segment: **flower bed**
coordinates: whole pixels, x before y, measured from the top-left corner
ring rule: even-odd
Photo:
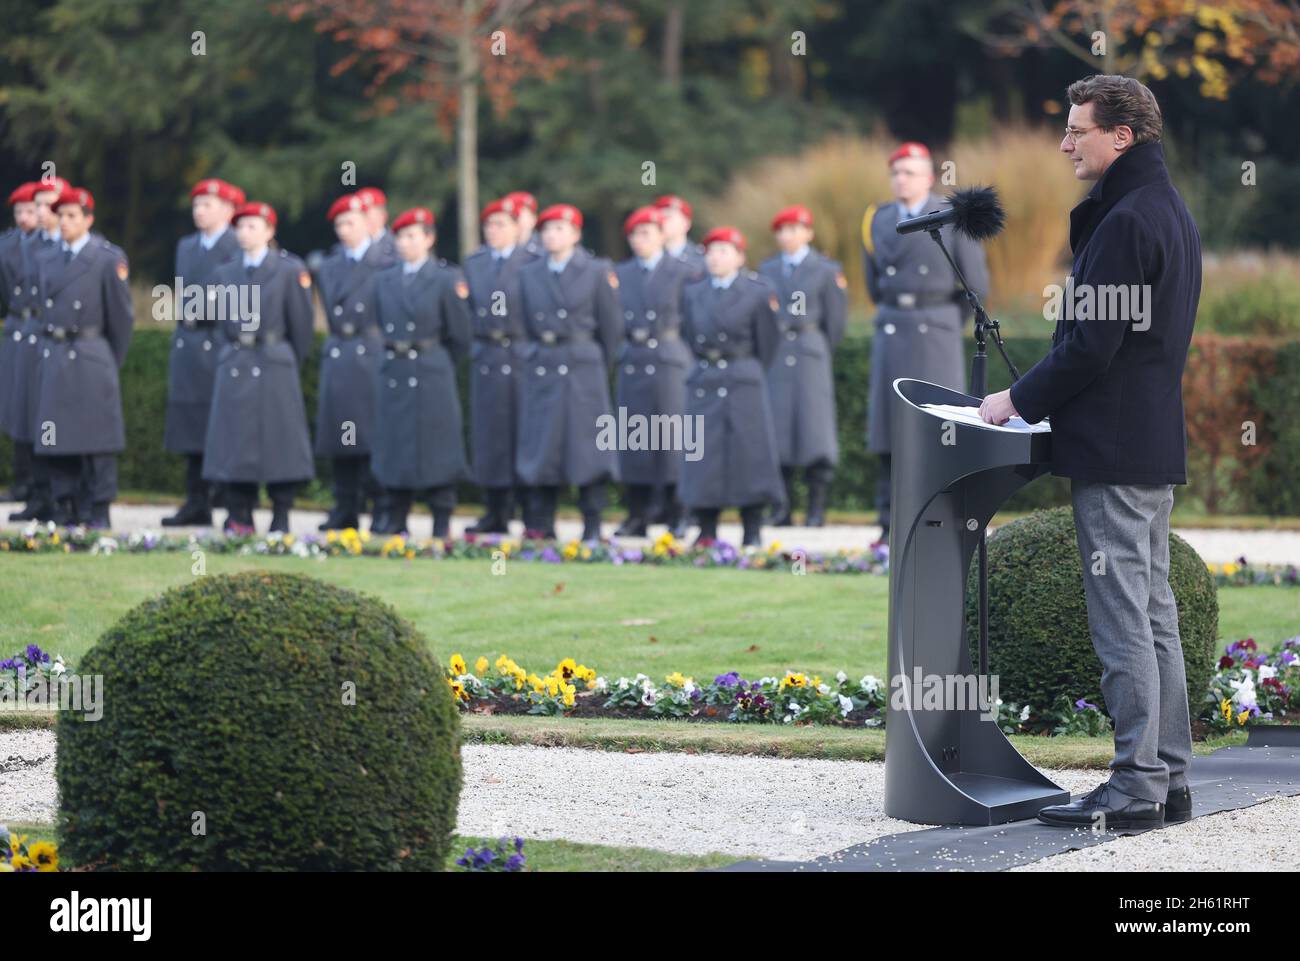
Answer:
[[[372,537],[369,532],[348,529],[317,535],[272,534],[241,536],[216,533],[197,535],[170,535],[144,529],[119,538],[80,527],[58,528],[51,524],[0,534],[0,553],[86,553],[102,555],[200,551],[245,556],[292,556],[311,558],[367,556],[394,559],[474,559],[501,562],[570,563],[665,566],[863,574],[885,574],[888,570],[888,545],[864,549],[815,552],[774,542],[766,548],[738,548],[723,540],[696,547],[665,533],[647,546],[623,545],[611,540],[591,541],[520,540],[498,535],[468,535],[462,539],[406,538],[399,535]]]
[[[1300,584],[1300,571],[1295,564],[1277,565],[1262,565],[1258,566],[1250,564],[1245,557],[1239,557],[1236,561],[1219,564],[1207,563],[1207,567],[1214,577],[1216,586],[1244,586],[1269,585],[1294,587]]]
[[[58,853],[56,845],[47,841],[38,841],[28,844],[28,836],[10,832],[4,825],[0,825],[0,873],[45,873],[58,871]]]
[[[1273,652],[1261,653],[1252,637],[1228,645],[1210,685],[1201,717],[1216,731],[1222,732],[1261,723],[1300,723],[1300,698],[1295,694],[1300,687],[1300,635],[1286,640]]]

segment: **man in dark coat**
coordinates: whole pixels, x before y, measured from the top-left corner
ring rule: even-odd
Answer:
[[[899,221],[946,206],[946,202],[932,193],[934,174],[930,153],[922,143],[903,143],[889,158],[894,202],[867,208],[862,224],[865,274],[868,293],[878,308],[871,345],[868,450],[880,455],[876,500],[882,532],[880,541],[888,543],[892,446],[890,430],[894,380],[899,377],[917,378],[964,391],[966,381],[963,338],[964,319],[970,315],[965,298],[958,290],[956,276],[940,247],[924,232],[900,235],[894,230]],[[985,257],[980,245],[946,225],[940,230],[943,241],[971,288],[983,299],[988,295],[989,278]]]
[[[685,409],[685,379],[694,358],[680,336],[682,287],[693,276],[689,264],[665,254],[661,210],[647,205],[633,212],[624,222],[624,231],[634,255],[617,267],[619,297],[626,335],[616,362],[616,402],[621,414],[649,423],[680,423]],[[683,511],[677,492],[683,453],[677,446],[649,443],[619,450],[619,463],[629,515],[615,533],[624,536],[645,536],[650,519],[651,499],[657,490],[667,512],[664,521],[677,537],[685,534]]]
[[[593,257],[579,246],[583,217],[573,205],[555,204],[540,214],[541,240],[547,254],[520,270],[521,298],[529,341],[526,352],[516,470],[522,482],[533,489],[525,524],[530,536],[552,537],[559,487],[576,484],[584,523],[582,540],[598,540],[608,483],[619,476],[616,450],[600,443],[600,419],[611,416],[607,371],[623,337],[616,291],[618,280],[608,259]]]
[[[775,527],[792,524],[795,472],[802,468],[808,489],[807,527],[822,527],[829,488],[839,453],[831,355],[844,336],[847,316],[847,283],[840,264],[812,248],[813,222],[811,211],[803,205],[792,205],[778,212],[771,223],[781,252],[765,260],[758,271],[778,292],[781,310],[777,317],[777,352],[766,370],[786,496],[785,511],[771,522]]]
[[[322,530],[358,527],[367,485],[377,495],[369,464],[375,426],[375,387],[384,344],[373,314],[374,276],[394,262],[372,238],[367,214],[368,198],[359,192],[336,199],[327,214],[341,242],[323,262],[318,273],[319,294],[329,325],[329,335],[322,350],[316,423],[315,455],[332,458],[335,505],[321,526]],[[382,504],[372,517],[372,527],[384,527]]]
[[[40,226],[35,196],[40,186],[39,182],[29,182],[16,187],[7,200],[13,214],[15,225],[0,237],[0,314],[4,319],[3,334],[0,338],[0,429],[5,424],[15,360],[19,347],[24,310],[31,310],[30,305],[24,307],[25,300],[34,296],[24,284],[25,264],[28,251],[27,243]],[[32,474],[32,445],[15,443],[13,453],[13,482],[11,488],[0,499],[12,501],[25,501],[31,492]]]
[[[686,420],[701,430],[684,458],[680,487],[682,502],[696,514],[700,527],[697,543],[711,544],[716,538],[720,510],[730,506],[740,507],[744,546],[760,546],[763,506],[784,507],[784,489],[765,370],[777,350],[775,316],[780,307],[775,290],[755,272],[743,270],[746,241],[742,233],[733,227],[718,227],[704,237],[708,277],[686,285],[683,295],[683,334],[698,360],[687,379]]]
[[[223,339],[205,445],[203,477],[227,485],[227,532],[251,533],[259,484],[265,484],[273,506],[272,531],[287,532],[293,499],[298,484],[311,479],[315,471],[298,371],[312,348],[311,280],[303,261],[288,252],[270,249],[278,217],[271,205],[253,201],[236,209],[233,220],[242,255],[218,268],[215,275]]]
[[[537,198],[529,191],[517,190],[505,195],[502,199],[509,202],[515,211],[518,228],[518,237],[514,243],[532,258],[542,257],[545,253],[536,230],[539,208]]]
[[[1070,238],[1074,264],[1062,299],[1056,297],[1057,321],[1051,352],[1008,389],[985,398],[980,411],[986,420],[1000,424],[1016,413],[1032,424],[1051,417],[1052,474],[1069,478],[1092,640],[1103,669],[1101,685],[1106,708],[1115,723],[1115,753],[1109,780],[1077,801],[1040,810],[1039,820],[1062,826],[1147,827],[1191,817],[1187,769],[1192,753],[1187,686],[1175,602],[1169,583],[1169,520],[1175,485],[1186,483],[1186,437],[1181,385],[1202,284],[1199,231],[1166,170],[1161,142],[1161,114],[1153,94],[1138,81],[1117,75],[1096,75],[1072,84],[1067,93],[1072,105],[1061,150],[1069,156],[1078,179],[1097,181],[1070,216]]]
[[[38,261],[47,346],[42,349],[33,419],[36,457],[46,458],[55,508],[53,520],[61,524],[79,523],[98,528],[110,527],[109,505],[117,493],[116,454],[126,447],[118,371],[125,359],[132,334],[132,306],[125,253],[91,232],[94,221],[94,197],[82,188],[66,188],[52,205],[60,220],[61,250]]]
[[[519,212],[523,209],[507,196],[487,203],[480,215],[486,243],[467,258],[463,269],[468,285],[473,334],[469,372],[472,466],[474,480],[484,492],[486,511],[477,522],[466,529],[470,533],[507,533],[519,490],[515,464],[525,335],[519,291],[519,271],[536,257],[519,244]]]
[[[24,509],[9,515],[10,521],[51,520],[54,516],[47,459],[35,457],[34,406],[39,385],[38,374],[45,347],[44,298],[40,289],[40,265],[44,257],[57,254],[60,249],[59,217],[52,205],[71,184],[60,178],[42,178],[33,194],[38,227],[20,243],[16,251],[14,295],[9,310],[18,316],[19,326],[12,336],[10,356],[8,360],[10,379],[0,386],[5,395],[3,429],[13,440],[18,457],[31,459],[31,480]]]
[[[176,284],[181,297],[176,304],[176,329],[169,361],[167,402],[163,439],[165,449],[186,457],[186,498],[178,512],[162,519],[163,526],[210,525],[212,521],[208,484],[202,477],[203,454],[220,342],[217,331],[216,292],[210,284],[217,268],[239,255],[239,247],[229,221],[235,209],[246,201],[243,190],[218,178],[208,178],[197,183],[190,192],[192,214],[196,231],[178,241],[175,258]]]
[[[668,194],[657,198],[653,206],[660,210],[665,242],[665,251],[669,256],[686,264],[691,270],[691,280],[700,279],[706,274],[704,246],[689,239],[693,213],[690,203],[679,196]]]
[[[377,384],[377,421],[372,458],[373,472],[388,494],[389,510],[386,524],[375,532],[387,534],[404,533],[411,502],[417,491],[428,490],[435,537],[448,538],[457,482],[467,475],[462,416],[455,374],[457,360],[468,352],[471,338],[467,285],[459,268],[431,256],[436,237],[432,210],[414,207],[395,218],[393,231],[400,262],[380,272],[375,279],[375,314],[386,347]]]

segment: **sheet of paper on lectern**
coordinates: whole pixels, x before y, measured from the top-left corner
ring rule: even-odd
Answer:
[[[951,420],[957,423],[967,424],[987,429],[1017,432],[1050,432],[1050,425],[1045,420],[1031,425],[1018,416],[1013,416],[1003,425],[995,425],[982,420],[978,407],[959,405],[924,403],[921,407],[944,419]]]

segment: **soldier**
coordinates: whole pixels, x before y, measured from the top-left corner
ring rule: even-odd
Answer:
[[[766,371],[786,495],[785,511],[770,522],[776,527],[792,524],[795,470],[802,468],[808,489],[807,527],[823,527],[829,485],[839,456],[831,354],[844,336],[847,309],[846,280],[840,264],[810,246],[814,236],[812,212],[802,205],[792,205],[778,212],[771,223],[781,252],[765,260],[758,270],[778,292],[782,308],[777,317],[778,330],[777,351]]]
[[[234,210],[245,202],[243,190],[216,177],[199,181],[190,191],[191,209],[196,231],[178,241],[175,260],[177,283],[183,297],[177,305],[177,328],[169,360],[168,395],[164,431],[164,448],[186,457],[186,499],[178,511],[162,520],[163,526],[211,525],[212,519],[208,485],[202,477],[203,453],[220,344],[217,332],[217,293],[211,284],[216,268],[239,255],[239,246],[229,222]],[[187,288],[196,291],[198,296],[186,295]]]
[[[523,208],[505,196],[486,205],[480,215],[486,244],[468,258],[463,269],[467,278],[474,340],[470,366],[470,405],[474,481],[483,489],[487,507],[484,516],[467,530],[472,533],[507,533],[515,502],[519,406],[525,335],[519,291],[519,271],[536,258],[519,244],[520,229],[517,217]]]
[[[302,260],[287,252],[270,249],[278,217],[271,205],[250,201],[235,210],[232,220],[242,255],[218,267],[213,275],[220,305],[220,329],[224,343],[220,350],[204,450],[203,477],[227,485],[228,516],[222,528],[229,533],[252,533],[259,484],[265,484],[274,509],[270,531],[287,532],[296,486],[313,477],[312,451],[299,379],[300,368],[312,347],[311,279]]]
[[[397,262],[393,233],[387,227],[388,218],[387,199],[383,191],[374,187],[363,187],[355,193],[365,204],[365,217],[372,243],[377,246],[386,266]]]
[[[367,217],[367,200],[359,193],[337,198],[327,215],[339,239],[339,245],[322,263],[318,277],[320,297],[331,331],[324,345],[321,361],[315,443],[315,455],[332,458],[335,505],[319,529],[357,528],[365,497],[363,486],[375,489],[369,466],[375,423],[376,383],[384,345],[373,310],[374,275],[393,264],[372,236]],[[381,499],[376,497],[378,508],[372,518],[372,526],[385,527]]]
[[[54,504],[53,520],[60,524],[81,524],[106,530],[110,525],[109,506],[117,492],[116,454],[126,447],[118,372],[126,356],[132,333],[132,307],[126,256],[118,247],[93,234],[95,200],[87,189],[66,187],[52,205],[60,220],[60,251],[40,257],[38,269],[46,340],[42,349],[32,421],[36,441],[35,454],[46,461]]]
[[[964,318],[969,314],[964,296],[957,289],[955,275],[943,252],[924,231],[900,236],[895,229],[897,222],[944,206],[944,201],[930,192],[935,179],[930,153],[924,145],[908,141],[890,156],[891,186],[897,202],[867,208],[862,225],[867,292],[879,308],[874,323],[871,356],[868,449],[881,455],[876,498],[883,533],[875,545],[888,542],[891,459],[890,419],[893,400],[893,381],[899,377],[917,378],[964,391],[966,381],[962,339]],[[944,226],[941,237],[972,289],[985,298],[990,281],[985,258],[979,244]]]
[[[526,191],[514,191],[507,194],[503,199],[512,202],[516,210],[516,215],[519,227],[519,238],[517,243],[523,250],[534,258],[543,256],[545,252],[536,233],[537,217],[539,208],[537,199],[533,194]]]
[[[719,513],[727,506],[739,506],[743,525],[743,545],[760,546],[763,504],[783,505],[784,495],[773,420],[764,371],[777,351],[775,315],[780,308],[775,290],[756,273],[743,270],[746,242],[739,229],[721,226],[705,235],[707,277],[686,285],[683,295],[683,332],[698,361],[687,378],[686,412],[688,421],[701,424],[700,457],[684,459],[681,480],[681,500],[699,519],[700,531],[696,543],[708,545],[716,539]]]
[[[18,186],[9,196],[8,203],[13,212],[14,226],[0,237],[0,313],[4,318],[3,335],[0,339],[0,427],[5,424],[10,388],[23,318],[21,305],[24,298],[23,274],[28,242],[38,228],[39,220],[35,196],[40,186],[37,181]],[[25,502],[31,492],[32,474],[32,450],[30,444],[15,444],[13,455],[14,478],[11,488],[0,499]]]
[[[671,256],[688,264],[692,268],[694,280],[703,277],[706,272],[704,256],[704,247],[690,241],[688,235],[692,225],[692,206],[679,196],[669,194],[658,197],[653,205],[661,211],[663,228],[665,239],[665,251]]]
[[[547,256],[527,264],[520,272],[521,299],[529,342],[526,349],[517,466],[520,481],[534,488],[525,520],[528,536],[554,537],[554,517],[560,485],[577,484],[584,525],[582,540],[599,540],[601,513],[607,494],[606,483],[617,478],[618,465],[614,450],[598,445],[599,419],[612,417],[608,386],[608,366],[623,337],[616,292],[618,281],[609,260],[588,255],[579,245],[583,217],[574,205],[555,204],[542,211],[538,221]]]
[[[693,358],[680,336],[682,288],[693,274],[688,263],[665,255],[660,209],[646,205],[633,212],[624,222],[624,231],[634,255],[617,266],[619,297],[626,333],[617,362],[617,406],[631,417],[638,415],[647,419],[664,416],[680,421],[685,409],[685,380]],[[619,461],[629,515],[616,532],[620,536],[645,536],[650,519],[651,497],[657,489],[667,512],[666,522],[676,537],[685,535],[683,512],[676,493],[683,456],[681,449],[620,449]]]
[[[9,309],[22,319],[13,343],[12,366],[12,383],[0,387],[7,390],[4,427],[22,457],[31,456],[32,479],[26,505],[23,510],[9,515],[9,520],[52,520],[55,514],[48,471],[49,460],[34,456],[36,434],[33,429],[40,363],[43,358],[45,327],[42,315],[44,300],[40,290],[40,267],[42,259],[59,251],[61,241],[59,216],[53,206],[61,194],[72,186],[60,177],[42,178],[33,196],[38,225],[20,249],[21,258],[18,267],[22,280],[14,284],[15,294]]]
[[[379,414],[372,461],[375,475],[388,494],[390,509],[382,534],[404,533],[412,498],[417,491],[428,489],[434,537],[448,538],[451,513],[456,503],[456,483],[467,475],[461,408],[455,374],[457,360],[469,351],[471,328],[467,299],[470,292],[459,267],[431,257],[436,239],[434,215],[428,208],[414,208],[401,213],[392,224],[400,263],[381,271],[375,279],[375,314],[385,342],[385,357],[379,371],[377,410]]]

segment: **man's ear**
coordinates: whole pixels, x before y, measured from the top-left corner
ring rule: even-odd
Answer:
[[[1118,125],[1112,132],[1116,135],[1115,148],[1118,151],[1122,151],[1134,145],[1134,136],[1131,128],[1127,125]]]

